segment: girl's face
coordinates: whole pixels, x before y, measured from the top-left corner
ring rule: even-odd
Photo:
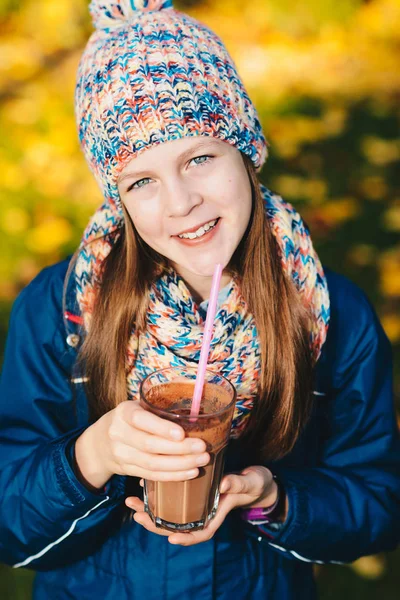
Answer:
[[[240,152],[229,144],[211,137],[187,137],[153,146],[132,160],[123,170],[118,181],[119,193],[138,233],[149,246],[168,259],[177,272],[189,282],[212,276],[215,264],[219,262],[226,268],[248,225],[252,207],[252,195],[250,181]]]

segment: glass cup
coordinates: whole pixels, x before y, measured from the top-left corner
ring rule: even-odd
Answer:
[[[232,384],[224,377],[207,370],[205,376],[205,380],[199,414],[196,418],[190,417],[190,413],[197,369],[190,367],[172,367],[153,372],[143,381],[140,388],[140,402],[142,407],[163,418],[178,424],[184,429],[186,437],[196,437],[205,441],[207,451],[210,455],[210,462],[204,467],[199,467],[199,476],[190,480],[179,482],[163,482],[144,480],[144,500],[145,510],[150,516],[155,525],[171,531],[190,531],[203,529],[216,512],[219,500],[219,487],[224,465],[224,452],[229,439],[236,398],[236,391]]]

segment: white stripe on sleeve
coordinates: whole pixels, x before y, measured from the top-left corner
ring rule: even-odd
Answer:
[[[308,563],[325,564],[341,564],[339,565],[345,564],[347,564],[342,562],[336,561],[326,561],[326,562],[318,560],[310,559],[304,557],[292,550],[287,550],[277,545],[270,542],[270,545],[284,552],[288,552],[298,559]]]
[[[28,558],[21,562],[13,565],[13,568],[18,568],[23,567],[35,560],[41,557],[48,552],[52,548],[60,543],[68,537],[74,530],[78,521],[79,521],[85,518],[92,512],[105,502],[109,500],[108,496],[95,506],[88,511],[82,516],[76,519],[71,525],[68,531],[55,541],[51,543],[44,548],[36,554],[28,557]]]

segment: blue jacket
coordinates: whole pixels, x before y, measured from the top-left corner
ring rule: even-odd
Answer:
[[[242,522],[237,511],[232,511],[212,541],[190,547],[171,546],[165,537],[151,534],[133,521],[121,521],[126,480],[114,475],[103,493],[93,494],[77,480],[66,456],[72,443],[88,424],[87,406],[82,383],[73,371],[77,349],[67,343],[68,334],[79,333],[78,325],[63,321],[62,291],[67,265],[67,260],[45,270],[19,295],[12,313],[1,384],[0,439],[0,560],[16,567],[36,569],[34,599],[132,600],[212,600],[252,599],[307,600],[315,597],[311,563],[349,562],[363,555],[394,549],[399,541],[400,511],[400,449],[392,401],[390,345],[364,293],[343,277],[327,271],[331,302],[331,320],[328,337],[316,369],[315,410],[309,423],[291,454],[270,466],[279,475],[289,499],[289,515],[281,530],[272,534]],[[236,441],[229,445],[226,471],[254,464]],[[77,314],[74,285],[68,287],[65,309]]]

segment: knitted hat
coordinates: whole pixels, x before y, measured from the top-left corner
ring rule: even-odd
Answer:
[[[91,36],[82,56],[78,71],[75,101],[75,107],[80,142],[86,158],[113,213],[121,211],[117,183],[118,176],[129,161],[152,145],[189,136],[210,136],[227,142],[250,157],[257,169],[261,168],[267,154],[267,146],[256,111],[247,94],[233,62],[221,40],[208,28],[196,20],[174,9],[171,0],[91,0],[90,10],[96,30]]]

